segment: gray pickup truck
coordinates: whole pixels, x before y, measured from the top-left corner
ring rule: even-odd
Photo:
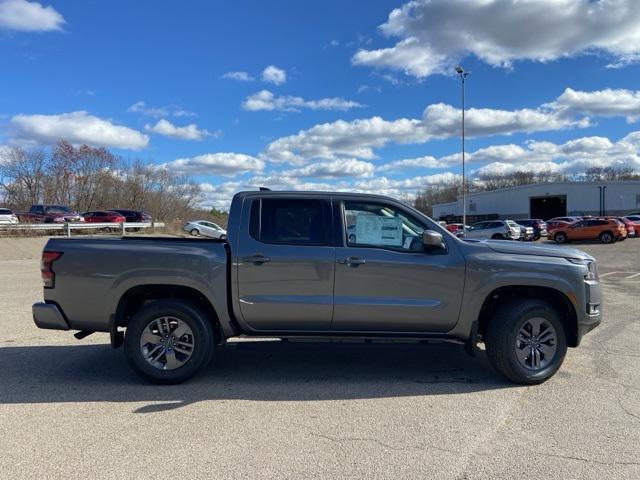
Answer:
[[[501,240],[474,241],[458,239],[428,217],[402,203],[383,196],[345,193],[256,191],[237,193],[231,204],[227,240],[146,237],[50,239],[44,249],[41,268],[45,301],[33,305],[33,319],[39,328],[77,331],[77,339],[95,332],[110,332],[112,346],[122,346],[132,368],[142,377],[156,383],[176,383],[189,379],[212,360],[212,353],[231,337],[354,337],[363,339],[398,338],[419,341],[429,339],[458,342],[474,355],[482,341],[492,366],[513,382],[537,384],[551,377],[561,366],[568,347],[578,347],[583,335],[598,325],[601,319],[601,291],[594,259],[583,252],[565,247],[531,245]]]

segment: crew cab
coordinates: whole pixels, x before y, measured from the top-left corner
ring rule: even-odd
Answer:
[[[568,347],[578,347],[582,337],[601,322],[601,293],[595,260],[581,251],[570,248],[488,240],[461,240],[419,211],[384,196],[346,193],[257,191],[236,193],[231,203],[226,240],[198,238],[120,237],[50,238],[44,249],[41,268],[45,300],[33,305],[33,319],[39,328],[77,331],[77,339],[96,332],[109,332],[113,347],[123,346],[131,367],[144,378],[157,383],[178,383],[191,377],[211,361],[213,352],[231,337],[352,337],[371,340],[394,338],[419,341],[430,339],[460,343],[475,356],[479,342],[484,342],[487,356],[495,369],[514,382],[533,384],[545,381],[560,368]]]

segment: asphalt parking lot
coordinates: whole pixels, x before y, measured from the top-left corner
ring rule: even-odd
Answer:
[[[106,334],[97,334],[78,342],[70,333],[39,330],[32,323],[30,306],[41,297],[37,241],[32,249],[12,255],[6,244],[0,243],[0,433],[0,478],[235,478],[304,479],[308,478],[479,479],[493,478],[640,479],[640,326],[639,317],[640,271],[640,238],[610,245],[570,244],[597,257],[604,290],[605,314],[603,325],[585,337],[579,349],[571,349],[559,374],[543,385],[527,388],[506,383],[490,369],[484,355],[474,360],[455,345],[384,345],[259,342],[232,343],[216,356],[216,363],[205,374],[184,385],[164,387],[145,385],[128,369],[122,351],[112,351]]]

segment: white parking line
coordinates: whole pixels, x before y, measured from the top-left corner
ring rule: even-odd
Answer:
[[[638,277],[640,277],[640,273],[636,273],[634,274],[633,274],[624,278],[627,280],[632,279]]]
[[[606,273],[600,275],[600,278],[603,278],[607,276],[612,275],[616,273],[619,273],[615,271],[614,272],[610,272]]]

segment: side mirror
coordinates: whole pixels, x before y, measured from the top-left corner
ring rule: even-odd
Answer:
[[[422,236],[422,240],[424,248],[428,250],[439,249],[444,248],[444,243],[442,234],[432,230],[424,230]]]

